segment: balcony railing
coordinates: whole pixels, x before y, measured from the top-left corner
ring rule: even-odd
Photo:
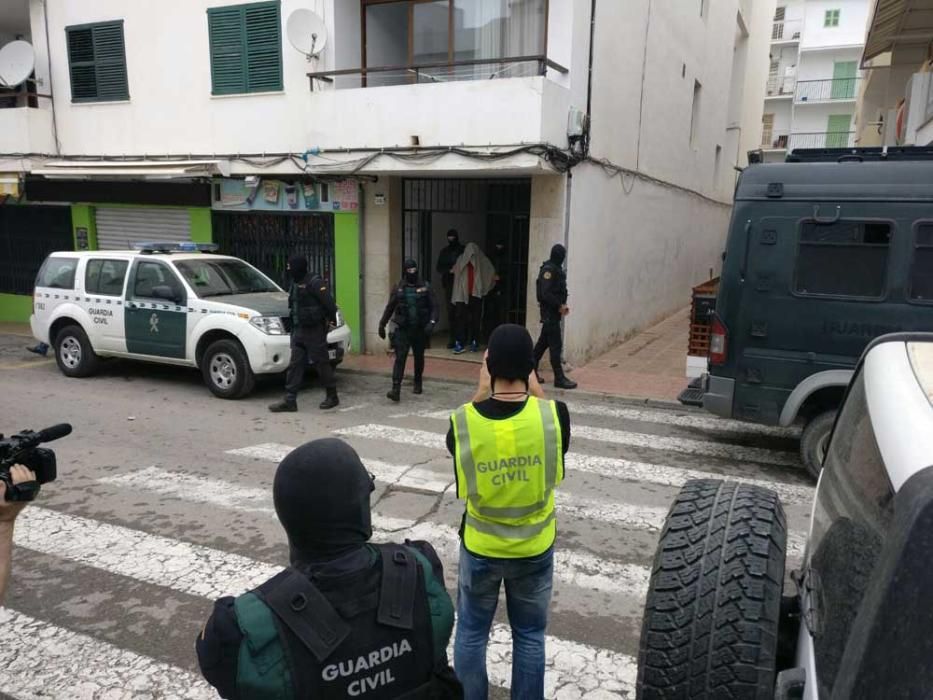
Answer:
[[[854,100],[858,94],[859,78],[842,78],[840,79],[812,80],[798,81],[795,96],[795,103],[815,103],[845,100]]]
[[[545,75],[549,68],[566,75],[568,69],[542,55],[508,58],[486,59],[375,67],[366,67],[314,72],[308,73],[312,91],[316,80],[331,83],[340,78],[359,78],[351,84],[342,84],[337,87],[373,87],[425,83],[439,83],[470,80],[480,80]]]
[[[50,95],[39,93],[35,81],[30,79],[25,81],[19,86],[11,88],[5,87],[0,87],[0,109],[33,108],[38,108],[40,99],[51,99]]]
[[[801,132],[797,133],[777,132],[770,129],[763,129],[761,148],[766,149],[790,150],[805,148],[845,148],[854,146],[855,132],[848,131],[842,132]]]
[[[772,32],[772,42],[782,42],[799,41],[803,25],[803,21],[799,19],[789,20],[777,21],[773,23]]]
[[[781,96],[791,97],[794,95],[796,86],[796,79],[792,77],[773,75],[769,77],[767,84],[767,97],[783,97]]]

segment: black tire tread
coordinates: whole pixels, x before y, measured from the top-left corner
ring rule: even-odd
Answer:
[[[81,326],[75,323],[62,327],[56,334],[53,340],[53,346],[56,362],[61,372],[69,377],[78,378],[88,377],[96,373],[100,365],[100,359],[94,350],[87,335]],[[67,368],[61,363],[59,347],[61,339],[68,335],[76,337],[82,345],[82,360],[79,366],[73,370]]]
[[[256,378],[251,368],[247,354],[238,341],[227,339],[221,339],[210,344],[203,355],[201,368],[203,380],[213,394],[219,398],[234,400],[245,397],[255,388]],[[212,355],[222,350],[233,356],[240,366],[238,370],[239,380],[239,387],[229,394],[224,394],[217,392],[210,377],[209,371],[210,359]]]
[[[815,455],[820,438],[825,432],[832,430],[837,410],[831,410],[818,414],[808,422],[801,433],[800,444],[800,453],[801,459],[808,472],[814,479],[818,479],[822,466]]]
[[[638,667],[637,697],[646,699],[745,698],[756,700],[773,697],[780,610],[785,568],[786,520],[778,495],[768,489],[721,480],[694,480],[686,483],[673,503],[663,528],[652,571],[643,622]]]

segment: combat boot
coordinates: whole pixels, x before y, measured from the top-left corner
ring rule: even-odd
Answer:
[[[569,390],[577,388],[577,383],[568,378],[566,375],[561,374],[561,375],[555,378],[554,385],[556,388]]]
[[[333,409],[339,405],[339,400],[336,387],[326,388],[326,398],[318,407],[323,410]]]
[[[274,413],[289,412],[297,412],[297,402],[293,399],[286,398],[281,401],[268,406],[269,411]]]
[[[392,388],[386,395],[388,399],[394,402],[399,402],[400,400],[401,385],[398,383],[393,383]]]
[[[414,379],[413,393],[420,396],[423,392],[423,385],[422,378],[418,377]]]

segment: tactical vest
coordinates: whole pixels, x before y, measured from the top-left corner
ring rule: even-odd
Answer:
[[[396,288],[395,292],[397,305],[395,311],[393,320],[400,328],[424,328],[430,321],[430,307],[429,300],[430,288],[426,282],[421,281],[418,286],[407,285],[403,282]],[[413,303],[415,313],[413,320],[410,307]],[[414,298],[410,300],[409,295],[413,292]]]
[[[552,546],[556,535],[556,522],[554,510],[554,489],[563,478],[563,458],[561,430],[555,402],[529,397],[523,409],[517,415],[504,419],[491,419],[483,417],[471,403],[454,411],[453,418],[458,497],[467,500],[462,539],[467,550],[477,555],[498,558],[520,558],[537,556]]]
[[[364,698],[370,700],[430,698],[434,665],[431,617],[422,567],[430,568],[413,549],[401,545],[372,545],[373,556],[380,561],[355,572],[337,577],[309,576],[291,567],[235,601],[237,620],[244,637],[238,657],[237,689],[242,700],[283,700]]]

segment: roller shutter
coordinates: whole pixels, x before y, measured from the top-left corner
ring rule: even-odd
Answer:
[[[132,249],[135,244],[145,242],[181,242],[190,240],[190,217],[187,209],[161,208],[134,208],[128,207],[110,208],[102,207],[96,209],[96,224],[99,250],[123,250]]]

